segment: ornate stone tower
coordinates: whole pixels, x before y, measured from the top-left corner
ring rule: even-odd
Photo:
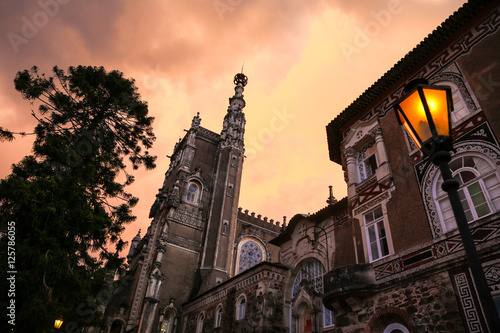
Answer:
[[[225,281],[233,275],[234,265],[233,255],[241,178],[244,155],[244,136],[245,124],[243,91],[248,79],[241,72],[234,77],[235,93],[229,100],[229,106],[223,122],[223,128],[220,135],[201,127],[199,113],[193,118],[191,126],[182,140],[177,143],[170,158],[171,162],[162,187],[160,188],[150,212],[151,224],[143,238],[135,237],[128,256],[133,283],[127,295],[121,296],[123,306],[117,305],[116,311],[123,313],[122,318],[126,318],[127,331],[148,332],[156,331],[159,325],[171,325],[165,331],[172,332],[182,325],[177,322],[181,315],[181,305],[193,297]]]
[[[210,203],[210,207],[205,236],[205,242],[202,255],[200,268],[202,281],[200,292],[203,292],[226,280],[231,274],[231,262],[235,232],[235,228],[243,162],[244,158],[244,143],[245,117],[243,111],[245,104],[242,93],[247,82],[247,78],[244,74],[240,73],[234,77],[235,89],[235,95],[229,99],[229,106],[224,119],[221,140],[218,144],[214,172],[213,198]]]

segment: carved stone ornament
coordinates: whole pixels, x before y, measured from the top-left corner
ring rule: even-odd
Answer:
[[[168,197],[168,202],[167,200],[168,205],[174,207],[178,207],[179,203],[180,203],[179,180],[177,179]]]

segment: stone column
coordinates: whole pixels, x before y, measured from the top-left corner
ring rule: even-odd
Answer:
[[[166,242],[162,239],[161,238],[160,243],[157,247],[157,252],[155,264],[156,267],[161,267],[162,258],[164,253],[166,252]]]
[[[384,141],[383,143],[382,131],[380,127],[377,127],[370,132],[374,136],[377,150],[377,154],[379,159],[378,164],[380,165],[387,162],[388,160],[387,153],[386,151]]]
[[[151,276],[151,279],[147,291],[144,303],[144,305],[138,332],[141,333],[148,333],[153,332],[153,325],[155,316],[157,311],[156,311],[159,301],[160,288],[165,276],[160,273],[158,269],[155,269]]]
[[[138,332],[141,333],[147,333],[154,332],[153,327],[154,318],[159,300],[147,297],[146,299],[145,297],[145,302],[142,315],[140,324]]]
[[[355,186],[357,183],[358,178],[356,162],[356,157],[355,159],[356,154],[355,150],[351,147],[348,148],[343,151],[343,154],[346,162],[348,187],[348,196],[349,198],[353,197],[356,193],[355,190]]]

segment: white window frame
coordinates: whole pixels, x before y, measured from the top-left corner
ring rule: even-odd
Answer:
[[[238,299],[237,301],[236,308],[236,319],[237,321],[242,320],[245,318],[246,312],[246,299],[245,295],[241,295]]]
[[[201,313],[199,317],[197,322],[197,326],[196,333],[202,333],[203,329],[204,320],[205,316],[204,313]]]
[[[458,87],[455,83],[448,81],[441,81],[436,83],[436,85],[443,86],[449,86],[452,91],[452,97],[454,109],[451,113],[452,121],[452,127],[460,123],[471,115],[471,111],[468,108],[467,104],[460,91]],[[458,115],[461,118],[457,118]],[[460,111],[465,110],[464,112]],[[458,112],[461,112],[459,115]]]
[[[335,319],[332,311],[323,306],[323,328],[328,328],[335,327]]]
[[[389,244],[389,237],[388,228],[386,222],[382,205],[379,205],[374,208],[368,211],[363,214],[363,218],[365,226],[366,244],[370,262],[377,261],[386,257],[391,254],[391,250]],[[374,227],[374,233],[375,239],[370,238],[370,228]],[[372,248],[372,243],[375,243],[377,252],[375,258]],[[374,220],[367,221],[367,216],[371,214]],[[387,253],[383,254],[382,249],[384,248],[383,244],[387,250]],[[380,216],[375,216],[375,212],[380,210]],[[383,237],[381,237],[381,230],[385,231]],[[385,241],[385,244],[381,243]],[[379,228],[382,227],[383,229]]]
[[[374,175],[379,165],[378,162],[376,145],[375,141],[371,141],[371,142],[364,146],[358,151],[356,160],[356,164],[359,182],[360,183],[368,179]],[[373,152],[370,154],[365,156],[365,152],[373,146]],[[372,166],[372,163],[368,162],[372,159],[374,160],[375,167]]]
[[[460,186],[458,190],[462,201],[467,220],[470,223],[492,214],[500,210],[500,173],[491,162],[489,159],[474,153],[465,153],[453,157],[449,164],[452,171],[452,176],[459,180]],[[447,193],[441,189],[442,180],[441,173],[437,173],[433,183],[433,196],[437,209],[439,218],[443,232],[449,232],[457,229],[455,218],[450,203]],[[489,212],[480,216],[476,208],[480,205],[475,205],[469,190],[472,186],[478,184],[480,191]],[[476,177],[463,183],[460,175],[464,172],[472,172]],[[464,161],[468,158],[473,159],[474,165],[470,165],[470,161]],[[487,186],[485,179],[491,185]],[[454,164],[461,165],[454,168]]]
[[[400,331],[404,333],[409,333],[409,330],[403,325],[399,323],[393,323],[389,325],[384,329],[383,333],[391,333],[395,331],[396,330]]]
[[[222,314],[223,308],[220,304],[216,309],[215,316],[215,328],[217,328],[221,327],[222,319]]]
[[[201,185],[197,182],[193,181],[189,181],[187,186],[186,193],[186,201],[193,204],[197,204],[199,202],[201,191]],[[190,191],[191,187],[197,188],[195,192]]]

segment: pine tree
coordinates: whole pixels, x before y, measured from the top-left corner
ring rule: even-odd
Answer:
[[[2,272],[15,271],[15,301],[16,309],[15,332],[42,332],[47,330],[58,316],[63,316],[66,328],[76,332],[82,327],[99,324],[99,312],[110,294],[105,279],[106,275],[124,267],[124,259],[118,255],[126,243],[120,238],[125,225],[135,219],[131,212],[138,199],[125,190],[134,180],[129,168],[136,169],[142,165],[147,169],[154,169],[156,157],[148,154],[155,138],[152,129],[153,118],[148,115],[148,105],[141,99],[133,80],[125,78],[120,71],[107,72],[103,67],[80,66],[68,68],[67,73],[55,66],[51,77],[38,73],[37,67],[18,72],[14,80],[15,88],[24,98],[37,106],[37,112],[31,111],[38,123],[34,130],[33,153],[12,166],[12,173],[0,182],[0,229],[3,233],[0,249]],[[0,137],[11,141],[15,134],[0,127]],[[8,252],[15,247],[15,266],[5,267],[12,255]],[[9,305],[10,298],[1,296],[2,309]],[[5,276],[2,281],[7,290],[12,286]],[[13,244],[11,234],[15,234]]]

